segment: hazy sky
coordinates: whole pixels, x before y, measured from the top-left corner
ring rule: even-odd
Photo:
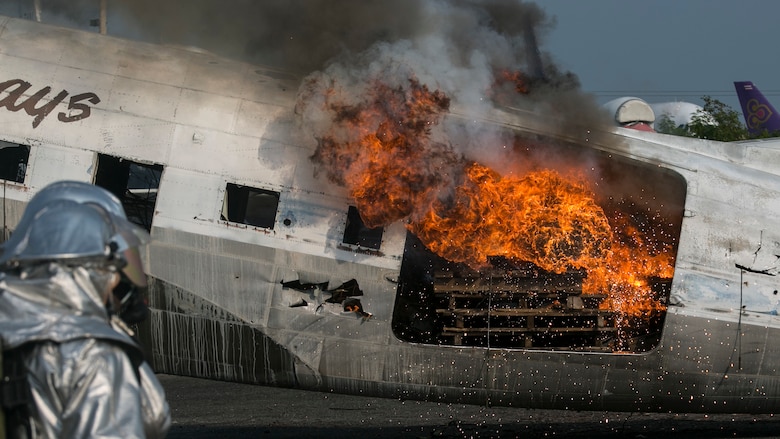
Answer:
[[[561,67],[577,74],[584,90],[597,95],[600,102],[627,95],[640,97],[652,103],[679,100],[701,104],[700,96],[709,95],[741,112],[733,85],[734,81],[752,80],[775,106],[780,106],[780,56],[777,51],[780,40],[780,0],[657,0],[646,1],[626,0],[539,0],[538,4],[550,15],[556,18],[557,24],[542,42]]]

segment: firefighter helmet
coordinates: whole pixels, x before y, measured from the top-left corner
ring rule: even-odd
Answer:
[[[11,238],[1,248],[0,267],[10,267],[48,261],[57,261],[65,263],[97,262],[117,266],[133,284],[146,287],[146,276],[143,271],[139,248],[149,242],[149,234],[143,229],[129,222],[119,201],[116,197],[104,189],[87,183],[65,181],[50,184],[32,198]]]

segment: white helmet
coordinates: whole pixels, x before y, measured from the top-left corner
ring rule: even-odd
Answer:
[[[113,266],[121,270],[133,284],[143,287],[148,283],[143,270],[139,248],[150,241],[149,233],[128,221],[119,200],[105,189],[87,183],[64,181],[51,184],[43,189],[32,198],[11,238],[1,248],[0,269],[53,261],[69,264],[89,263],[106,266]]]

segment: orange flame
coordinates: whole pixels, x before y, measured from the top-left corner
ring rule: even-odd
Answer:
[[[651,278],[671,279],[674,271],[674,258],[668,246],[652,242],[638,229],[629,223],[625,217],[617,216],[611,220],[615,225],[615,239],[603,263],[589,268],[588,277],[583,284],[583,292],[604,292],[608,294],[607,300],[601,304],[603,308],[615,310],[630,317],[649,317],[653,312],[665,310],[665,306],[654,293],[650,284]]]
[[[597,206],[584,185],[566,180],[554,171],[548,170],[530,173],[521,178],[502,177],[493,171],[479,164],[473,164],[466,170],[467,180],[455,190],[455,198],[448,208],[440,202],[419,222],[412,223],[408,226],[430,250],[450,261],[465,263],[475,268],[488,263],[488,256],[500,256],[532,262],[545,270],[560,273],[572,268],[589,268],[592,260],[602,258],[611,241],[609,225],[601,208]]]
[[[415,79],[410,79],[408,88],[393,88],[378,82],[365,104],[352,106],[333,104],[329,109],[335,113],[334,122],[354,134],[349,139],[337,140],[331,135],[323,137],[312,159],[324,165],[330,180],[348,188],[364,223],[371,228],[388,224],[414,214],[415,210],[428,204],[445,182],[449,166],[459,160],[447,145],[433,143],[428,135],[433,125],[437,124],[443,112],[449,108],[449,99],[442,92],[432,92]]]
[[[586,183],[551,170],[534,171],[522,176],[504,176],[478,163],[465,164],[448,146],[431,140],[431,131],[449,107],[449,99],[440,91],[432,91],[413,78],[407,87],[390,87],[379,82],[362,104],[352,105],[329,101],[327,110],[334,112],[333,131],[322,136],[313,160],[323,165],[330,180],[347,187],[354,198],[364,223],[369,227],[386,225],[401,219],[408,219],[407,227],[433,252],[452,262],[462,262],[476,269],[487,264],[490,256],[500,256],[534,263],[544,270],[559,273],[572,269],[587,271],[582,291],[587,294],[607,294],[602,307],[616,311],[622,316],[646,318],[666,307],[650,283],[653,278],[672,278],[675,257],[669,249],[651,242],[640,229],[619,214],[609,220]],[[456,175],[463,181],[448,191]],[[352,133],[344,139],[338,139],[334,132]]]
[[[530,92],[529,87],[529,82],[525,74],[520,71],[516,71],[512,72],[508,70],[502,70],[497,76],[496,83],[499,87],[503,83],[509,83],[514,85],[514,92],[522,94],[527,94]]]

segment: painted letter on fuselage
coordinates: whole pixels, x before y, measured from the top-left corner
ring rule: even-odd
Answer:
[[[24,100],[24,94],[30,89],[31,84],[21,79],[13,79],[0,83],[0,92],[8,92],[7,96],[0,99],[0,108],[4,107],[11,112],[16,112],[22,109],[29,115],[34,117],[32,125],[36,129],[46,116],[52,112],[55,107],[65,100],[68,95],[67,91],[63,90],[47,103],[36,107],[40,101],[51,92],[51,86],[46,86]],[[58,120],[65,123],[81,120],[91,116],[91,106],[83,102],[84,100],[94,105],[100,103],[100,98],[94,93],[86,92],[71,97],[69,101],[68,110],[74,110],[73,115],[62,111],[58,115]]]
[[[71,122],[87,118],[91,113],[91,106],[80,102],[86,100],[92,104],[95,105],[100,102],[100,98],[94,93],[89,92],[72,96],[69,102],[68,109],[78,111],[80,113],[68,115],[66,113],[62,112],[58,114],[58,119],[62,122]]]

